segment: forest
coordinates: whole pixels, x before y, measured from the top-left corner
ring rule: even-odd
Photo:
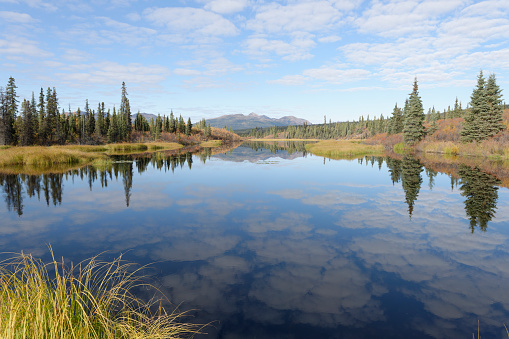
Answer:
[[[336,122],[328,121],[324,115],[324,124],[281,127],[257,128],[238,132],[242,136],[261,138],[267,137],[291,139],[334,139],[345,138],[368,139],[376,136],[375,141],[383,144],[387,138],[405,142],[410,145],[414,144],[426,137],[434,138],[438,140],[468,143],[473,141],[477,142],[496,137],[509,140],[509,136],[504,136],[502,132],[507,131],[508,115],[504,116],[505,104],[502,98],[502,91],[496,82],[495,74],[490,74],[487,81],[481,71],[477,79],[477,84],[472,93],[470,103],[464,108],[457,98],[453,105],[441,111],[432,107],[425,113],[418,90],[417,79],[415,79],[412,92],[405,101],[403,106],[396,104],[390,116],[362,116],[356,121]],[[392,137],[400,134],[402,140]],[[447,123],[448,129],[439,128]]]
[[[178,140],[181,134],[187,136],[191,136],[193,125],[189,117],[186,122],[182,116],[175,117],[172,110],[169,116],[159,116],[155,119],[148,121],[138,111],[133,121],[125,82],[122,82],[120,106],[106,109],[104,102],[99,102],[96,109],[92,109],[87,98],[83,110],[78,107],[74,112],[69,105],[67,112],[64,108],[60,108],[58,96],[55,88],[41,89],[37,101],[33,91],[31,99],[18,100],[15,79],[10,77],[5,88],[0,87],[0,144],[24,146],[35,145],[94,144],[124,142],[134,141],[147,134],[154,140],[159,140],[163,132],[178,134]],[[211,136],[211,129],[202,119],[197,126],[202,129],[205,137]]]

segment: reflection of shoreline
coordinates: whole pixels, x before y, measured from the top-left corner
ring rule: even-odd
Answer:
[[[437,172],[444,173],[457,178],[460,178],[459,171],[461,164],[472,168],[477,168],[482,171],[495,177],[501,182],[498,185],[509,189],[509,163],[501,161],[489,160],[485,158],[473,157],[445,156],[420,152],[413,155],[415,157],[426,167],[432,169]],[[403,156],[391,152],[388,156],[399,159],[402,159]]]

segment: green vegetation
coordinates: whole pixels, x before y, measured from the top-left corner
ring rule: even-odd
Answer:
[[[162,306],[162,300],[146,303],[132,295],[133,288],[149,286],[139,278],[140,268],[125,262],[120,257],[110,262],[101,262],[96,256],[75,266],[67,267],[53,259],[52,263],[46,264],[30,255],[20,254],[15,257],[2,262],[0,268],[0,337],[7,339],[24,338],[112,338],[181,338],[198,332],[202,326],[178,322],[184,314],[174,311],[167,313]]]
[[[363,144],[358,141],[332,140],[322,141],[316,143],[308,144],[305,146],[306,150],[316,155],[332,158],[347,158],[365,155],[384,154],[384,147],[381,145],[369,145]]]

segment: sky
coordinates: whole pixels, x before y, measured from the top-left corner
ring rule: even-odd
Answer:
[[[213,118],[226,114],[262,114],[275,118],[293,115],[313,122],[356,120],[361,116],[390,116],[396,102],[400,108],[412,90],[413,80],[417,78],[425,111],[432,107],[441,110],[454,105],[456,96],[464,108],[468,103],[479,72],[494,73],[501,88],[509,89],[509,1],[427,0],[423,1],[299,0],[274,1],[254,0],[175,0],[171,1],[127,0],[0,0],[0,86],[5,87],[10,76],[15,78],[20,100],[31,97],[33,91],[37,98],[41,88],[56,87],[60,108],[75,110],[89,100],[91,108],[104,101],[107,107],[119,106],[122,81],[126,84],[132,111],[168,115],[170,110],[194,121]]]

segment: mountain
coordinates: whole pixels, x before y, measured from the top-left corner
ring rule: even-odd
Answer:
[[[277,119],[268,117],[264,115],[259,115],[255,113],[251,113],[247,115],[240,114],[224,115],[217,118],[206,120],[211,126],[221,128],[225,126],[234,130],[248,129],[258,127],[270,127],[275,125],[280,126],[301,125],[305,123],[311,125],[311,123],[305,119],[297,118],[293,116],[287,116]]]

